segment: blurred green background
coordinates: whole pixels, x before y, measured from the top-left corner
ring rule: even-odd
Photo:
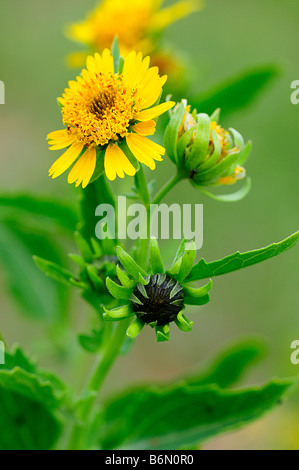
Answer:
[[[251,66],[273,63],[281,67],[281,75],[260,97],[253,106],[229,116],[224,125],[238,129],[245,138],[254,140],[254,150],[246,168],[253,181],[253,189],[246,199],[235,204],[224,204],[208,199],[185,182],[167,198],[171,202],[190,203],[204,203],[204,245],[200,254],[210,261],[238,250],[243,251],[261,247],[284,238],[299,229],[299,159],[297,153],[298,143],[299,107],[290,103],[290,83],[299,78],[298,59],[298,29],[299,13],[297,0],[252,0],[234,1],[208,0],[204,10],[168,28],[164,37],[193,61],[198,77],[194,86],[198,93]],[[0,78],[6,85],[6,104],[0,107],[0,123],[1,161],[0,184],[1,192],[30,192],[36,195],[51,195],[77,204],[77,192],[67,184],[65,175],[52,182],[47,175],[48,169],[57,156],[47,150],[46,133],[62,127],[56,100],[75,73],[65,65],[65,56],[76,49],[76,45],[65,39],[62,31],[66,24],[83,18],[94,5],[94,0],[70,0],[45,2],[12,0],[1,4],[0,29]],[[189,316],[194,322],[194,332],[188,335],[173,329],[171,342],[156,345],[152,331],[146,331],[139,337],[130,353],[119,360],[106,383],[106,392],[132,382],[170,379],[205,361],[227,344],[243,337],[262,337],[269,348],[267,358],[248,376],[247,383],[261,382],[272,376],[297,375],[299,367],[290,363],[290,343],[299,337],[299,286],[299,247],[280,257],[242,272],[215,279],[211,303],[197,312],[195,308]],[[292,402],[245,430],[217,439],[206,448],[244,449],[299,448],[299,401],[295,397]],[[69,379],[80,385],[80,378],[60,360],[53,349],[47,350],[44,329],[36,322],[20,315],[7,289],[4,265],[0,275],[1,322],[0,329],[8,344],[20,343],[30,352],[41,355],[41,364],[54,367]],[[85,328],[89,313],[77,291],[71,303],[72,332],[78,332]],[[165,159],[154,174],[159,186],[174,170],[173,165]],[[169,260],[176,249],[175,243],[166,243],[163,250]],[[133,182],[128,179],[118,187],[121,192],[128,188]],[[18,268],[25,278],[27,272],[21,264]],[[52,281],[48,287],[54,291],[57,287]],[[14,249],[8,242],[6,246],[7,252]],[[88,361],[82,367],[90,367]]]

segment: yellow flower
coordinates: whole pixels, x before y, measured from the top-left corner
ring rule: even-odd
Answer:
[[[191,13],[198,10],[201,5],[201,0],[182,0],[168,7],[161,9],[164,0],[103,0],[96,8],[93,12],[89,14],[86,20],[80,23],[71,25],[67,30],[66,34],[71,39],[87,45],[90,51],[101,51],[105,48],[110,47],[115,36],[118,36],[122,56],[125,57],[131,49],[140,50],[145,54],[153,52],[157,43],[158,37],[162,30],[170,24]],[[73,54],[70,58],[70,63],[75,66],[82,65],[82,57],[84,57],[84,53],[81,52]]]
[[[143,58],[142,53],[131,52],[124,62],[122,73],[114,70],[114,62],[110,51],[106,48],[101,56],[97,53],[87,58],[87,67],[75,81],[70,81],[63,95],[59,100],[62,110],[63,122],[68,128],[50,133],[48,137],[51,150],[67,149],[63,155],[53,164],[49,171],[50,176],[56,178],[73,165],[68,177],[68,182],[86,187],[92,178],[97,165],[102,166],[109,180],[114,180],[117,175],[122,178],[125,174],[133,176],[136,172],[136,159],[151,169],[155,169],[155,161],[162,161],[161,156],[165,154],[165,149],[147,138],[155,133],[156,123],[154,119],[175,105],[173,101],[154,106],[161,94],[162,88],[166,81],[167,77],[160,77],[158,67],[149,67],[150,57]]]

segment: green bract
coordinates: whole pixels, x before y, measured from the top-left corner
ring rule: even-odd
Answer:
[[[220,186],[232,185],[245,178],[246,172],[243,166],[250,154],[252,147],[251,141],[245,144],[243,138],[239,132],[231,128],[227,132],[218,123],[220,115],[220,109],[216,110],[211,116],[203,113],[197,114],[196,109],[190,114],[190,108],[187,104],[186,100],[182,100],[171,113],[171,118],[165,133],[164,143],[168,155],[176,166],[181,177],[190,179],[193,186],[211,197],[224,201],[235,201],[244,197],[250,191],[250,182],[248,178],[243,188],[235,193],[222,196],[211,194],[203,188],[211,186]]]
[[[104,319],[111,321],[117,321],[136,316],[126,332],[129,337],[134,338],[142,331],[143,327],[147,324],[156,329],[157,342],[167,341],[170,339],[169,324],[174,321],[183,332],[191,332],[193,324],[183,314],[186,305],[204,305],[210,301],[209,292],[212,287],[212,281],[200,288],[194,288],[188,287],[186,279],[194,265],[196,254],[195,244],[191,242],[187,248],[184,240],[170,269],[164,270],[163,264],[157,240],[153,237],[150,244],[150,255],[151,271],[147,272],[137,264],[129,254],[122,247],[117,247],[118,258],[125,271],[117,265],[118,284],[108,277],[106,283],[108,290],[117,300],[126,301],[122,306],[111,310],[104,307]]]

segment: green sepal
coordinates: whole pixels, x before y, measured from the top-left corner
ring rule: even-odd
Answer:
[[[197,128],[197,126],[195,125],[181,136],[177,144],[177,153],[179,165],[180,167],[183,166],[185,158],[185,153],[188,146],[189,145],[193,135]]]
[[[199,183],[204,184],[210,184],[214,182],[219,178],[224,175],[224,173],[231,169],[238,161],[240,155],[240,151],[238,150],[233,152],[226,156],[226,157],[213,167],[200,173],[194,180]]]
[[[178,315],[175,321],[176,324],[179,329],[184,332],[188,332],[192,331],[193,327],[193,322],[189,321],[183,314],[183,311],[181,311]]]
[[[119,45],[118,36],[115,36],[114,40],[113,41],[111,49],[111,53],[113,57],[114,65],[114,72],[117,73],[119,69],[119,65],[120,55]]]
[[[178,248],[175,256],[174,259],[172,266],[174,266],[181,257],[182,257],[186,250],[188,243],[189,242],[185,239],[183,239],[180,243],[179,247]]]
[[[90,247],[88,243],[83,237],[79,231],[75,232],[75,240],[78,247],[85,261],[90,262],[93,260],[93,254]]]
[[[147,274],[135,261],[122,247],[118,246],[117,249],[117,255],[119,260],[129,275],[130,274],[137,281],[139,282],[139,273],[146,278]]]
[[[207,296],[207,295],[210,291],[211,290],[213,285],[213,281],[211,279],[210,282],[206,285],[200,288],[184,287],[184,298],[187,305],[192,298],[192,305],[202,305],[202,298]],[[200,302],[198,303],[194,303],[198,301]]]
[[[108,321],[117,321],[129,318],[134,315],[130,304],[129,304],[110,310],[104,307],[104,309],[103,318]]]
[[[182,257],[176,261],[172,266],[171,268],[167,270],[167,274],[176,278],[176,277],[179,274],[182,262]]]
[[[101,290],[105,287],[104,284],[103,280],[99,276],[97,268],[93,265],[87,265],[87,267],[86,267],[89,278],[92,283],[97,290]]]
[[[92,177],[89,183],[89,185],[95,181],[101,176],[104,174],[104,161],[106,149],[100,146],[96,148],[96,164],[95,169],[93,173]]]
[[[129,160],[131,164],[132,164],[136,171],[139,171],[140,167],[140,164],[129,148],[127,144],[125,139],[122,139],[118,144],[120,148],[124,153]]]
[[[91,238],[91,245],[95,254],[97,258],[101,258],[103,255],[103,251],[99,242],[99,241],[93,238]]]
[[[152,268],[153,274],[163,273],[164,269],[160,251],[158,242],[156,238],[155,237],[151,237],[150,244],[150,261]]]
[[[148,275],[147,277],[142,276],[140,272],[139,275],[139,280],[138,278],[139,283],[143,285],[144,286],[148,284],[149,283],[149,279]]]
[[[214,146],[214,151],[212,155],[198,167],[198,171],[200,172],[211,168],[215,165],[216,165],[220,158],[221,154],[221,145],[219,140],[218,135],[216,130],[212,130],[212,138]]]
[[[238,161],[238,164],[241,165],[241,166],[245,164],[251,153],[253,145],[252,141],[248,141],[243,148]]]
[[[193,186],[200,190],[202,193],[211,198],[218,201],[223,202],[236,202],[241,200],[247,196],[250,191],[251,187],[251,179],[248,177],[242,187],[233,193],[221,195],[214,194],[198,185],[197,186],[194,182]]]
[[[220,107],[219,109],[218,107],[212,114],[210,117],[212,123],[212,121],[214,121],[218,124],[220,119],[221,111]]]
[[[178,138],[178,133],[184,117],[185,112],[185,108],[183,103],[177,104],[177,109],[173,112],[172,116],[165,131],[164,138],[164,144],[167,154],[173,163],[177,164],[178,162],[177,148]]]
[[[187,166],[192,170],[195,168],[205,159],[209,145],[210,139],[211,126],[211,122],[210,117],[206,114],[198,114],[197,119],[198,124],[197,125],[197,130],[194,142],[190,153],[187,160]]]
[[[129,338],[133,339],[137,337],[141,332],[145,325],[145,323],[141,320],[138,318],[136,318],[127,329],[126,334]]]
[[[85,269],[86,265],[85,261],[84,260],[80,255],[74,254],[70,254],[68,255],[71,260],[83,269]]]
[[[165,342],[170,340],[170,331],[169,324],[165,324],[167,325],[161,326],[156,325],[155,329],[157,342]]]
[[[126,274],[120,267],[119,265],[116,265],[116,270],[118,278],[121,283],[125,288],[132,289],[135,285],[135,281],[130,279],[129,278]]]
[[[123,57],[120,57],[119,61],[119,65],[118,72],[120,74],[122,74],[123,71],[124,63],[125,62]]]
[[[184,281],[184,280],[189,274],[194,264],[197,252],[195,244],[193,240],[189,245],[184,254],[182,257],[182,259],[179,272],[177,276],[177,279],[180,283]]]
[[[210,298],[209,294],[197,298],[196,297],[187,295],[184,297],[184,303],[187,305],[200,306],[205,305],[210,302]]]
[[[114,297],[119,300],[129,300],[131,293],[131,289],[122,286],[118,284],[113,281],[108,277],[106,280],[106,284],[107,288],[113,297]]]

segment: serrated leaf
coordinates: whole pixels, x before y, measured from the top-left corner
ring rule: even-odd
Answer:
[[[202,259],[195,265],[187,278],[188,282],[190,282],[217,276],[225,274],[245,268],[265,261],[283,253],[295,246],[299,240],[299,231],[278,243],[274,243],[264,248],[243,253],[237,252],[222,259],[209,263]]]
[[[264,344],[256,340],[247,340],[233,345],[220,354],[204,371],[191,375],[185,379],[186,383],[196,386],[201,385],[215,384],[222,388],[226,388],[234,384],[243,377],[246,371],[264,357],[265,351]]]
[[[103,417],[106,424],[102,427],[98,442],[103,449],[114,449],[118,448],[127,449],[153,449],[157,450],[178,449],[183,446],[199,444],[221,433],[240,428],[263,415],[277,405],[294,384],[296,380],[274,380],[262,387],[246,388],[235,391],[225,391],[214,385],[194,387],[178,384],[168,387],[140,387],[125,393],[108,401],[104,406]]]
[[[6,432],[0,433],[0,450],[48,450],[53,447],[61,431],[61,426],[54,413],[62,404],[66,397],[66,389],[60,380],[50,372],[37,369],[33,363],[29,361],[19,348],[6,353],[6,363],[0,367],[0,428]]]

